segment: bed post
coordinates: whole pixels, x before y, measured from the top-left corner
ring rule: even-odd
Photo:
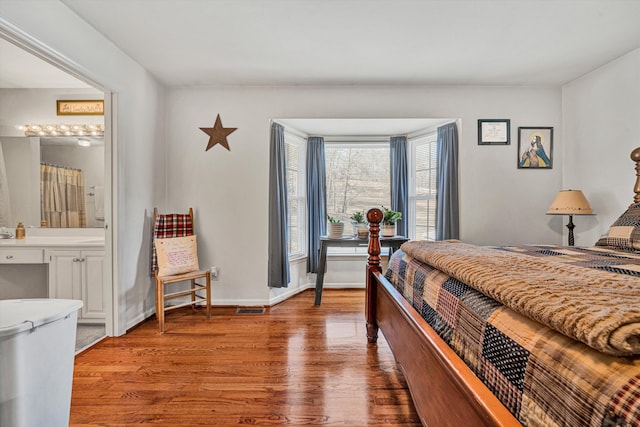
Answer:
[[[380,223],[383,217],[382,211],[377,208],[372,208],[367,213],[367,219],[369,223],[369,229],[368,260],[366,282],[366,303],[365,311],[366,320],[367,338],[370,343],[376,343],[378,336],[378,326],[376,320],[376,285],[374,277],[374,272],[381,272],[380,259],[380,244],[379,239]]]
[[[634,187],[634,203],[640,203],[640,147],[635,149],[631,153],[631,158],[636,164],[635,168],[636,172],[636,179]]]

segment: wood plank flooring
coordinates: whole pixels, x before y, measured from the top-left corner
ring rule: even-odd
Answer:
[[[330,290],[324,290],[322,305],[315,308],[313,291],[309,290],[270,308],[264,315],[237,315],[234,308],[213,308],[211,321],[207,321],[203,309],[184,308],[167,315],[165,335],[158,334],[155,317],[122,337],[108,338],[76,357],[71,407],[70,426],[222,426],[245,425],[280,426],[420,426],[403,377],[397,368],[387,342],[381,337],[377,345],[368,345],[365,335],[364,306],[364,290]]]

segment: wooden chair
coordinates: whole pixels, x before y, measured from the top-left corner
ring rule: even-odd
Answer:
[[[209,271],[194,271],[181,274],[160,276],[159,277],[155,244],[155,239],[182,237],[194,235],[193,209],[191,207],[188,214],[169,214],[161,215],[154,207],[153,226],[152,271],[156,285],[156,314],[159,324],[160,333],[164,333],[165,313],[189,305],[195,308],[196,303],[205,302],[207,319],[210,319],[211,299],[211,283]],[[190,281],[190,289],[169,292],[167,288],[174,284]],[[165,306],[166,300],[191,295],[192,300],[169,306]],[[205,284],[196,282],[197,279],[205,279]],[[204,291],[205,296],[200,295],[199,291]]]

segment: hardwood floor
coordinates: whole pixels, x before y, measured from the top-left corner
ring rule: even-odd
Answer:
[[[157,322],[153,318],[122,337],[106,339],[76,357],[70,420],[70,426],[113,425],[165,426],[246,425],[289,426],[298,425],[325,426],[420,426],[403,377],[397,368],[390,350],[382,336],[374,347],[366,344],[364,315],[364,290],[329,290],[324,291],[322,306],[314,307],[314,292],[309,290],[271,308],[263,315],[238,315],[234,308],[213,308],[211,321],[207,321],[202,310],[181,309],[167,315],[165,335],[157,333]]]

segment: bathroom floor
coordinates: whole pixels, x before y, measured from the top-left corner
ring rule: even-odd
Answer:
[[[106,335],[105,326],[100,324],[95,325],[91,324],[77,324],[76,340],[76,344],[75,349],[76,353],[92,345]]]

